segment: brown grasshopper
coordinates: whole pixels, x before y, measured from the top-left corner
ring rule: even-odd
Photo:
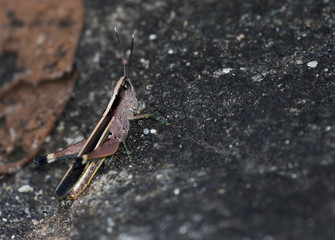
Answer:
[[[124,74],[117,82],[108,105],[101,118],[87,139],[74,144],[58,152],[42,156],[35,157],[35,163],[38,165],[44,165],[62,159],[75,159],[56,189],[57,196],[61,198],[70,193],[70,198],[75,199],[84,191],[104,161],[114,154],[118,149],[121,142],[123,143],[130,158],[129,152],[124,142],[127,136],[129,128],[129,120],[152,117],[151,114],[134,115],[137,105],[136,93],[127,73],[127,63],[124,57],[117,31],[115,28],[116,38],[121,52]],[[132,35],[131,50],[128,69],[129,71],[131,59],[134,40],[134,35]],[[157,120],[165,124],[165,123],[155,118]]]

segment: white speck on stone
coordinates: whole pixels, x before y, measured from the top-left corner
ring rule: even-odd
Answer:
[[[159,173],[159,174],[156,175],[156,180],[160,180],[164,179],[164,175]]]
[[[141,201],[142,200],[142,196],[138,195],[135,197],[136,202],[137,201]]]
[[[180,191],[177,187],[176,190],[175,188],[173,192],[175,195],[179,195]]]
[[[293,179],[297,178],[297,174],[296,173],[292,173],[291,176]]]
[[[217,76],[221,76],[221,75],[230,73],[233,69],[231,68],[223,68],[221,71],[221,69],[214,72],[214,76],[219,77]]]
[[[149,134],[149,129],[147,128],[146,127],[143,131],[143,132],[145,135]]]
[[[32,192],[33,190],[33,188],[29,185],[25,185],[21,186],[18,190],[18,192]]]
[[[291,142],[289,140],[285,140],[285,144],[287,145]]]
[[[158,37],[157,36],[156,34],[150,34],[149,36],[149,40],[153,41],[154,40]]]
[[[245,35],[244,34],[240,34],[235,38],[239,41],[240,41],[245,38]]]
[[[148,69],[149,68],[149,64],[150,64],[149,60],[142,58],[140,58],[140,63],[146,68],[144,69]]]
[[[57,128],[57,132],[58,131],[60,132],[64,130],[65,125],[64,121],[62,121],[58,124]]]
[[[311,68],[315,68],[318,64],[318,62],[316,61],[311,61],[307,63],[307,66]]]
[[[96,53],[93,59],[94,62],[97,63],[100,61],[100,54],[98,53]]]
[[[179,233],[182,234],[186,234],[188,230],[188,227],[184,225],[179,228]]]
[[[231,72],[230,71],[233,69],[229,68],[223,68],[222,71],[223,74],[227,74]]]
[[[28,215],[30,215],[30,211],[29,208],[25,208],[24,212]]]
[[[169,55],[170,53],[170,55],[174,53],[174,52],[171,48],[168,52]]]
[[[325,132],[326,130],[327,132],[331,130],[332,127],[330,126],[328,126],[325,128]]]
[[[171,69],[175,67],[175,63],[171,63],[170,65],[169,63],[169,68]]]
[[[186,66],[190,66],[192,64],[190,62],[186,62]]]
[[[15,235],[13,235],[12,234],[11,239],[15,239]]]
[[[152,134],[156,134],[157,132],[157,130],[155,129],[151,129],[150,132]]]
[[[203,219],[202,218],[201,214],[196,214],[192,217],[193,221],[198,222],[199,222]]]
[[[4,222],[5,222],[9,221],[5,218],[2,218],[3,223]]]
[[[108,217],[107,219],[107,223],[110,227],[114,227],[115,225],[115,223],[113,219],[111,218],[113,217]]]
[[[252,81],[255,82],[259,82],[263,81],[264,77],[260,74],[258,75],[256,75],[252,77]]]
[[[299,65],[303,64],[303,61],[302,60],[298,60],[297,59],[296,64]]]

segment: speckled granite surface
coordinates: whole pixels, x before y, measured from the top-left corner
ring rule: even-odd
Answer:
[[[115,82],[122,74],[119,52],[115,43],[113,28],[117,26],[124,47],[129,46],[131,33],[135,32],[135,44],[131,76],[144,112],[150,112],[172,124],[166,127],[153,120],[142,120],[133,122],[126,142],[134,160],[130,163],[122,147],[116,155],[113,162],[107,164],[99,173],[85,193],[77,201],[64,200],[60,202],[55,199],[54,190],[67,168],[67,163],[54,164],[45,168],[38,168],[31,164],[16,175],[1,179],[0,237],[42,239],[62,238],[79,239],[264,239],[332,239],[335,233],[335,159],[335,93],[334,66],[335,4],[331,1],[131,1],[87,1],[85,27],[78,49],[77,64],[80,74],[72,98],[41,153],[52,152],[88,135],[109,100]],[[21,194],[17,189],[27,183],[32,190]],[[144,134],[146,128],[157,133]]]

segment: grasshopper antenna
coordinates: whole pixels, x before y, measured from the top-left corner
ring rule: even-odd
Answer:
[[[115,35],[116,36],[120,51],[121,52],[122,62],[124,73],[124,77],[127,77],[127,73],[126,64],[127,63],[124,57],[124,55],[120,41],[116,27],[114,27]]]
[[[132,36],[132,40],[131,44],[130,53],[129,63],[127,71],[129,74],[130,72],[131,61],[133,49],[134,39],[134,33]]]

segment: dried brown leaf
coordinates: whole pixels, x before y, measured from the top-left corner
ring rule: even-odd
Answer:
[[[17,57],[15,64],[15,72],[13,79],[0,88],[0,174],[9,174],[17,172],[23,165],[30,161],[38,151],[45,138],[50,132],[55,122],[65,106],[73,89],[77,73],[73,66],[76,48],[82,28],[84,15],[84,7],[81,0],[15,1],[0,0],[0,56],[7,53],[14,53]],[[16,161],[11,164],[10,159],[14,159]],[[5,82],[1,78],[0,82]]]

